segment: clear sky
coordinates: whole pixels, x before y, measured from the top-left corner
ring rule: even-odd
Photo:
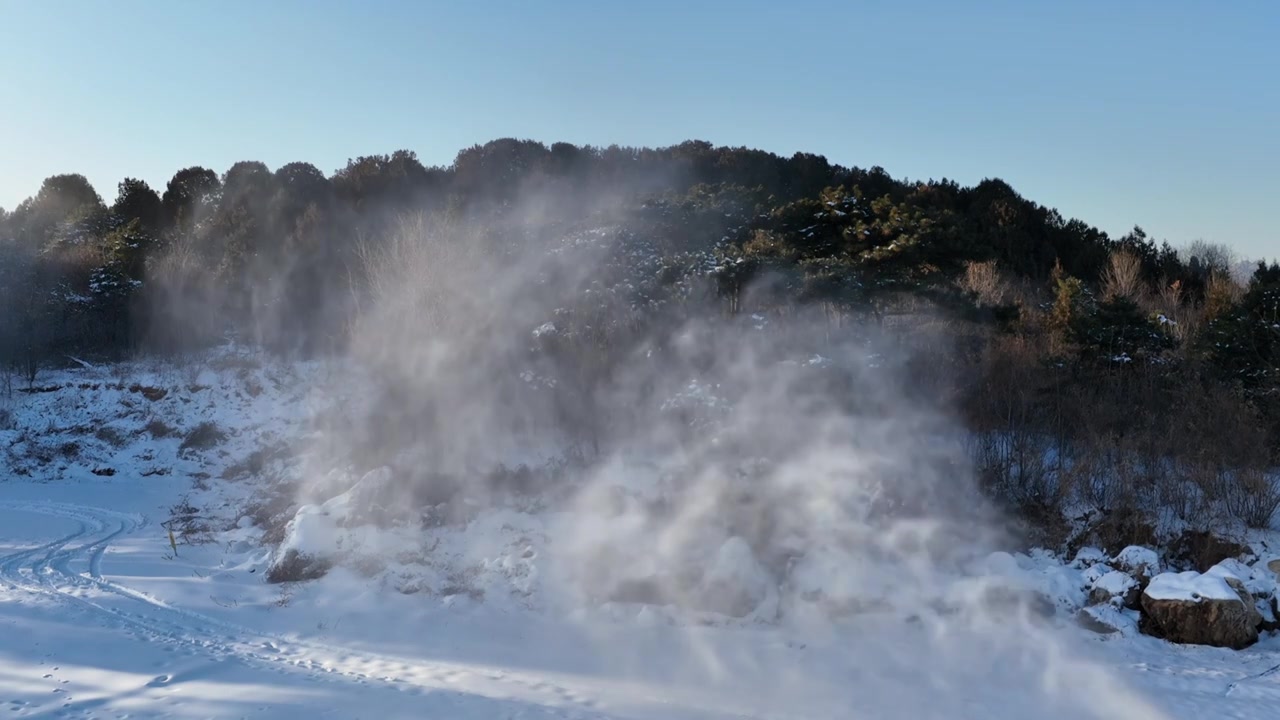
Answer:
[[[204,1],[0,0],[0,206],[11,209],[52,173],[82,172],[110,202],[120,177],[142,177],[159,190],[178,168],[198,163],[222,171],[237,160],[260,159],[272,167],[302,159],[330,174],[353,156],[412,148],[426,164],[446,164],[465,146],[505,136],[590,144],[665,145],[693,138],[778,152],[812,151],[846,165],[882,166],[894,176],[921,179],[948,177],[968,185],[987,177],[1003,177],[1025,196],[1120,235],[1135,224],[1177,246],[1197,238],[1229,244],[1247,256],[1280,256],[1280,226],[1272,219],[1280,200],[1280,3],[1275,0],[869,1],[542,1],[242,0]]]

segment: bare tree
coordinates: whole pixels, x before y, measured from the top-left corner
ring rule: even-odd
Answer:
[[[960,279],[961,289],[974,294],[980,303],[991,306],[1003,305],[1009,293],[1009,287],[1001,276],[994,260],[983,262],[967,262],[964,275]]]
[[[1224,244],[1210,242],[1203,239],[1197,239],[1187,244],[1180,252],[1181,259],[1188,264],[1195,264],[1206,273],[1231,273],[1233,269],[1239,262],[1239,257],[1232,249]]]
[[[1106,299],[1123,298],[1136,301],[1140,293],[1141,287],[1141,260],[1134,254],[1126,250],[1120,250],[1111,253],[1108,266],[1105,270],[1103,276],[1103,294]]]

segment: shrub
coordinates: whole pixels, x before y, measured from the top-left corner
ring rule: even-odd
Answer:
[[[125,436],[117,427],[109,426],[103,426],[97,429],[94,434],[97,439],[115,447],[120,447],[127,443]]]
[[[162,388],[134,384],[128,388],[132,392],[140,394],[149,401],[158,401],[167,396],[168,391]]]
[[[199,424],[188,432],[180,446],[180,451],[189,449],[202,450],[210,448],[226,440],[226,434],[214,423],[206,421]]]
[[[175,434],[175,430],[161,419],[152,419],[144,428],[145,432],[149,433],[153,438],[157,439],[169,437]]]

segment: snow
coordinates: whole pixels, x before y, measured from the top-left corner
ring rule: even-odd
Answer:
[[[1080,612],[1089,616],[1101,626],[1112,628],[1123,636],[1135,636],[1139,633],[1138,612],[1121,608],[1111,604],[1101,604],[1082,609]]]
[[[1227,574],[1199,573],[1192,570],[1178,573],[1163,573],[1153,578],[1144,592],[1153,599],[1196,602],[1203,600],[1233,600],[1238,602],[1240,598],[1236,592],[1226,581]]]
[[[929,719],[978,718],[1270,718],[1280,697],[1280,639],[1271,635],[1244,652],[1172,645],[1138,634],[1134,613],[1107,605],[1085,610],[1119,632],[1102,635],[1079,629],[1076,618],[1092,586],[1118,587],[1141,551],[1129,548],[1112,560],[1096,549],[1082,550],[1070,565],[1044,551],[986,553],[962,572],[855,553],[861,538],[808,553],[791,568],[789,592],[839,603],[845,614],[786,613],[766,558],[728,530],[695,539],[708,551],[695,562],[697,613],[653,603],[595,601],[569,589],[566,549],[616,548],[606,580],[642,580],[670,570],[652,561],[657,542],[634,514],[583,516],[499,504],[476,508],[459,523],[434,525],[400,517],[401,507],[383,495],[390,469],[307,468],[315,496],[295,510],[280,548],[270,545],[244,507],[262,491],[252,476],[231,471],[246,455],[266,445],[316,431],[306,421],[328,406],[311,392],[324,368],[277,364],[230,352],[201,366],[80,366],[40,376],[41,392],[17,393],[3,406],[15,420],[0,430],[0,640],[0,703],[13,717],[186,718],[204,717],[577,718],[588,720],[702,720],[865,717]],[[1274,590],[1275,576],[1260,566],[1226,562],[1202,576],[1160,575],[1151,583],[1156,592],[1221,592],[1229,574],[1253,588]],[[994,587],[1041,594],[1058,609],[1054,616],[1036,624],[995,607],[987,618],[948,610]],[[281,548],[343,559],[331,573],[314,582],[271,586],[262,577]],[[625,491],[622,506],[667,497],[661,475],[621,464],[608,469]],[[164,523],[186,497],[211,524],[209,542],[170,542]],[[719,410],[717,388],[693,383],[679,397],[680,409]],[[188,431],[211,422],[226,438],[208,448],[183,447]],[[155,422],[174,431],[154,435]]]

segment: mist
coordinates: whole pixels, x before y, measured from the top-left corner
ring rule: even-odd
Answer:
[[[611,628],[657,613],[662,625],[685,633],[680,655],[663,658],[669,671],[721,684],[744,662],[700,629],[707,624],[783,628],[809,638],[849,637],[841,668],[882,665],[927,676],[935,688],[927,709],[892,694],[874,701],[875,717],[957,717],[940,699],[964,702],[974,682],[1020,683],[1012,697],[1047,717],[1161,717],[1094,666],[1078,660],[1036,608],[1035,597],[993,573],[992,553],[1018,543],[1000,513],[979,490],[956,411],[920,384],[913,347],[946,354],[947,337],[899,338],[868,315],[835,321],[823,306],[778,304],[775,279],[766,274],[742,290],[737,313],[727,313],[718,291],[714,253],[695,273],[663,274],[665,249],[622,228],[620,205],[600,200],[588,221],[556,211],[566,202],[539,192],[514,202],[497,225],[436,211],[399,215],[384,222],[388,235],[364,241],[356,251],[364,290],[353,304],[344,350],[326,359],[336,369],[316,394],[340,394],[340,410],[320,419],[288,481],[298,505],[318,505],[351,491],[350,517],[389,525],[468,526],[490,513],[515,511],[546,519],[529,606],[575,623],[603,663],[639,678],[653,676],[646,654],[618,645]],[[837,678],[773,669],[771,686],[747,695],[777,711],[797,703],[813,712],[834,712],[850,703]]]
[[[112,207],[84,210],[75,222],[48,222],[36,201],[22,209],[4,288],[51,300],[8,315],[9,367],[26,358],[33,378],[63,363],[144,358],[190,372],[187,389],[204,387],[211,354],[230,353],[246,378],[258,367],[287,368],[305,398],[306,423],[287,436],[264,432],[242,456],[228,456],[223,479],[254,484],[231,523],[263,544],[266,581],[289,588],[308,583],[320,597],[352,576],[432,608],[471,604],[500,627],[505,615],[529,619],[528,636],[574,648],[567,672],[602,666],[618,679],[700,697],[698,687],[722,690],[720,713],[810,716],[931,717],[983,716],[1004,705],[1051,717],[1163,717],[1101,665],[1073,632],[1082,590],[1056,574],[1099,531],[1092,525],[1049,535],[1059,524],[1034,521],[1078,507],[1092,486],[1026,470],[1026,455],[1060,458],[1111,432],[1086,404],[1055,388],[1053,412],[1033,413],[1046,395],[1034,373],[1065,367],[1064,346],[1090,371],[1117,358],[1164,371],[1171,336],[1200,321],[1194,292],[1248,302],[1207,250],[1161,256],[1139,236],[1115,243],[1082,224],[1066,224],[1001,182],[913,184],[801,154],[789,159],[697,143],[657,150],[599,149],[506,140],[464,151],[450,168],[423,168],[409,152],[355,159],[331,178],[304,164],[239,163],[221,176],[201,167],[181,170],[162,194],[126,182]],[[1074,333],[1067,311],[1097,314],[1077,275],[1160,315],[1134,345],[1129,336]],[[1026,234],[1076,241],[1074,254],[1024,253],[1006,239],[1011,216]],[[1099,502],[1107,512],[1148,512],[1142,484]],[[1145,274],[1158,259],[1188,284],[1154,293]],[[1117,402],[1146,389],[1109,369]],[[1107,538],[1112,553],[1140,539]],[[1035,289],[1053,279],[1058,296]]]

